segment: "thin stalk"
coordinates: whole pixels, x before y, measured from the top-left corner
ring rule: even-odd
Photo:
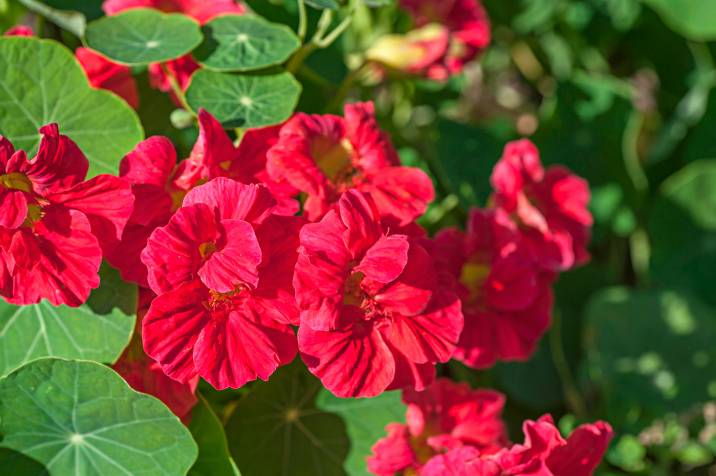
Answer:
[[[552,327],[550,333],[550,346],[552,353],[552,358],[561,380],[563,391],[567,405],[571,412],[578,418],[582,419],[587,417],[587,411],[585,402],[575,382],[562,346],[562,339],[561,316],[559,312],[554,312]]]
[[[316,44],[321,48],[325,48],[331,45],[351,24],[353,19],[352,14],[348,14],[342,21],[333,31],[324,37],[316,40]]]
[[[178,81],[174,74],[168,68],[165,63],[160,63],[160,67],[169,80],[172,90],[175,95],[179,101],[182,107],[190,113],[195,116],[193,111],[186,101],[184,93],[180,86]]]
[[[297,0],[298,6],[299,22],[297,31],[297,35],[302,42],[305,38],[307,30],[307,17],[306,8],[304,0]]]

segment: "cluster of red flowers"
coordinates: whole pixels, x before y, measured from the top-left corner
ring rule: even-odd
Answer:
[[[33,304],[44,298],[56,305],[80,306],[99,284],[98,269],[103,258],[120,271],[122,278],[140,286],[138,334],[115,368],[137,389],[157,395],[183,418],[195,403],[194,390],[200,376],[217,389],[236,388],[256,379],[265,380],[298,355],[330,391],[341,397],[371,397],[392,389],[404,389],[408,425],[390,424],[387,437],[376,444],[368,466],[376,474],[583,475],[592,474],[612,435],[606,423],[581,426],[565,441],[548,416],[525,423],[525,444],[509,444],[501,417],[504,397],[492,391],[471,391],[466,386],[435,379],[436,364],[455,358],[474,368],[490,367],[498,361],[527,359],[550,324],[553,283],[559,273],[586,261],[591,222],[588,183],[561,167],[543,168],[537,148],[526,139],[508,144],[491,177],[493,192],[488,208],[471,210],[465,231],[445,228],[430,239],[417,222],[435,196],[431,179],[419,168],[402,166],[390,138],[378,126],[372,102],[346,105],[343,116],[298,114],[282,125],[246,131],[236,145],[211,113],[199,111],[199,137],[188,158],[178,161],[174,145],[166,137],[149,137],[121,161],[119,177],[101,175],[85,181],[89,163],[77,146],[53,124],[41,128],[42,142],[33,160],[0,136],[0,295],[13,304]],[[438,39],[420,37],[421,57],[405,71],[440,79],[458,71],[489,42],[489,26],[483,8],[474,0],[435,2],[403,0],[400,5],[413,14],[419,29],[432,32],[439,21]],[[75,53],[93,86],[112,90],[136,108],[139,96],[130,70],[82,47]],[[211,2],[192,0],[106,0],[103,7],[109,15],[135,6],[181,11],[204,23],[219,13],[243,13],[244,7],[231,0]],[[164,91],[171,90],[166,70],[185,88],[197,65],[189,56],[149,68],[152,84]],[[33,35],[27,28],[15,28],[6,34]]]
[[[416,474],[422,476],[590,476],[601,460],[613,436],[612,428],[605,421],[582,425],[575,429],[567,439],[563,438],[549,415],[544,415],[536,421],[527,421],[523,423],[524,443],[516,444],[509,441],[501,416],[505,398],[497,392],[486,390],[473,391],[465,384],[457,384],[445,379],[439,379],[424,392],[404,391],[403,400],[407,407],[406,424],[393,423],[387,426],[388,435],[373,446],[373,455],[367,459],[369,471],[379,476]]]

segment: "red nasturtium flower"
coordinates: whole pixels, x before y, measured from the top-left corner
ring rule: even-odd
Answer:
[[[613,435],[611,427],[603,421],[580,426],[565,440],[561,435],[548,414],[535,421],[526,421],[523,425],[526,440],[521,444],[509,443],[501,417],[505,397],[496,392],[487,390],[471,391],[467,385],[440,379],[424,392],[404,392],[403,399],[408,406],[406,417],[407,425],[392,423],[385,428],[389,435],[373,445],[373,455],[368,458],[368,471],[380,476],[396,475],[443,476],[447,475],[470,476],[590,476],[601,461]]]
[[[175,12],[182,13],[193,18],[203,25],[215,17],[222,14],[242,14],[246,12],[245,6],[240,2],[232,0],[104,0],[103,9],[107,15],[114,15],[132,8],[152,8],[167,12]],[[195,71],[199,69],[199,65],[190,54],[164,63],[167,69],[176,80],[183,91],[188,87],[191,77]],[[175,97],[170,79],[160,64],[154,63],[148,66],[151,86],[163,92],[169,92],[176,104],[180,106],[179,100]]]
[[[155,296],[153,292],[140,287],[139,292],[136,329],[131,342],[118,361],[112,368],[119,373],[132,388],[140,392],[152,395],[161,400],[176,415],[186,423],[189,421],[192,409],[198,401],[195,392],[199,380],[198,376],[186,383],[182,383],[172,379],[165,374],[159,364],[147,356],[142,348],[141,333],[142,322],[152,300]]]
[[[553,166],[545,170],[541,163],[538,148],[531,142],[525,139],[509,143],[506,147],[502,157],[495,167],[491,177],[495,206],[505,211],[517,225],[523,237],[524,246],[544,269],[552,271],[563,271],[584,263],[590,258],[587,249],[592,223],[592,216],[588,209],[590,194],[588,183],[562,166]]]
[[[339,396],[374,396],[393,388],[423,388],[434,379],[435,363],[449,360],[455,348],[463,323],[459,299],[453,293],[438,286],[431,258],[419,243],[405,235],[390,234],[383,228],[378,211],[370,197],[356,190],[349,190],[342,195],[337,206],[328,212],[320,222],[306,225],[301,229],[299,255],[294,276],[294,285],[301,316],[298,338],[300,352],[310,371],[320,378],[326,388]]]
[[[488,390],[480,390],[472,391],[466,383],[456,383],[441,377],[423,392],[404,391],[403,400],[408,406],[406,417],[407,424],[393,423],[385,427],[389,435],[377,442],[373,447],[374,456],[368,458],[368,468],[370,472],[382,476],[390,476],[417,471],[434,456],[456,448],[468,445],[477,449],[483,454],[491,454],[496,452],[507,444],[506,429],[501,417],[505,399],[500,393]]]
[[[85,72],[92,87],[111,91],[121,97],[132,107],[136,109],[139,105],[139,96],[136,83],[132,75],[132,71],[130,67],[113,62],[109,60],[100,54],[88,48],[80,47],[75,51],[75,55]]]
[[[89,163],[75,143],[66,136],[60,134],[56,123],[41,127],[42,138],[37,155],[29,161],[24,151],[16,151],[6,138],[0,136],[0,292],[12,304],[34,304],[45,298],[55,305],[64,304],[76,307],[85,302],[91,290],[99,285],[98,271],[103,253],[116,244],[132,210],[133,198],[128,184],[117,177],[101,175],[85,181]]]
[[[412,15],[417,28],[404,35],[392,34],[382,37],[367,52],[367,58],[399,71],[420,75],[436,80],[445,80],[451,75],[459,73],[463,70],[465,64],[474,59],[488,46],[491,37],[489,19],[479,0],[444,0],[437,2],[433,0],[401,0],[400,5]]]
[[[401,166],[398,156],[387,134],[381,131],[374,114],[373,103],[357,103],[345,105],[345,116],[297,114],[281,128],[278,142],[269,150],[267,168],[270,176],[277,181],[285,181],[307,195],[304,207],[305,216],[311,221],[316,221],[323,217],[345,190],[355,189],[370,193],[383,218],[388,218],[400,225],[407,225],[425,212],[428,204],[434,197],[432,181],[421,169]]]
[[[225,178],[217,178],[190,191],[167,225],[153,231],[141,260],[148,266],[150,287],[159,295],[152,303],[143,323],[144,348],[148,355],[158,361],[165,373],[178,381],[187,382],[198,374],[217,389],[236,388],[256,378],[267,380],[277,367],[291,361],[296,355],[296,338],[289,324],[296,324],[298,317],[291,281],[291,271],[296,261],[297,235],[303,220],[299,217],[287,217],[274,214],[276,203],[266,186],[247,185]]]
[[[156,227],[165,225],[171,216],[181,205],[186,193],[195,186],[217,177],[229,177],[244,183],[260,183],[267,179],[267,186],[279,200],[278,214],[293,215],[298,209],[298,203],[292,198],[296,192],[292,187],[268,181],[266,170],[266,150],[276,133],[275,128],[257,129],[246,132],[238,148],[234,147],[233,143],[220,124],[209,112],[199,110],[199,136],[188,158],[178,163],[176,151],[169,138],[158,136],[152,137],[140,143],[120,163],[120,176],[131,183],[135,199],[135,209],[123,234],[121,247],[107,257],[108,261],[120,271],[123,279],[147,287],[146,268],[139,258],[149,236]]]
[[[474,209],[469,213],[466,233],[453,229],[442,230],[435,237],[431,248],[432,254],[444,279],[450,280],[461,298],[465,324],[454,357],[472,367],[483,368],[493,366],[497,360],[526,360],[533,352],[537,343],[550,324],[553,298],[551,288],[552,274],[541,270],[526,251],[513,224],[502,210],[484,210]]]

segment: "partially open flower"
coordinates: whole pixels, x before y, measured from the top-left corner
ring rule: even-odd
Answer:
[[[442,0],[438,2],[431,0],[400,0],[400,6],[409,12],[414,19],[415,29],[403,35],[391,34],[380,38],[368,51],[366,55],[367,59],[402,72],[424,76],[436,80],[445,80],[451,75],[461,72],[467,62],[472,61],[486,48],[490,41],[490,25],[486,12],[478,0]]]

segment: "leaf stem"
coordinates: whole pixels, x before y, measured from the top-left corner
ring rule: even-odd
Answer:
[[[585,402],[575,382],[562,346],[562,330],[561,313],[558,311],[553,313],[553,322],[550,334],[550,346],[554,363],[562,382],[563,391],[567,405],[572,413],[578,418],[582,419],[587,417],[587,411]]]
[[[297,0],[298,6],[299,22],[297,31],[297,35],[302,42],[305,38],[307,30],[307,16],[305,2],[304,0]]]
[[[178,81],[176,77],[169,69],[165,63],[160,63],[160,67],[169,80],[172,91],[175,95],[183,108],[187,111],[194,116],[196,116],[191,108],[188,104],[184,93],[180,86]]]

